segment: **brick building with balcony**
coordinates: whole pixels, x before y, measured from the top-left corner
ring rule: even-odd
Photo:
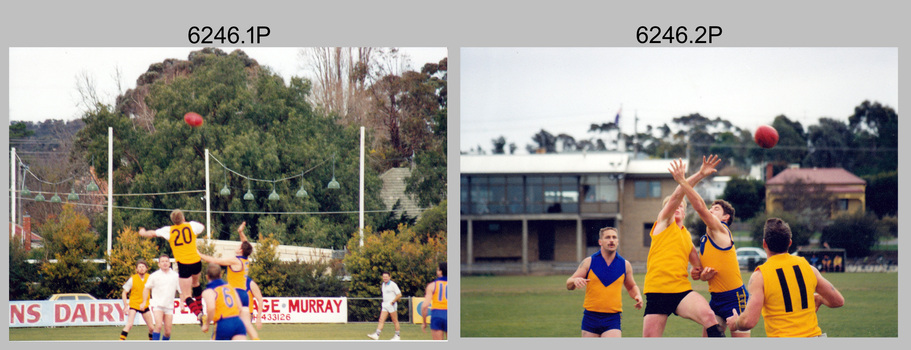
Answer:
[[[598,250],[598,229],[607,226],[617,227],[620,232],[620,254],[636,265],[644,266],[650,245],[649,232],[660,209],[664,197],[670,195],[677,185],[667,170],[671,159],[637,160],[624,153],[572,153],[567,154],[493,155],[464,155],[460,157],[460,231],[462,272],[469,274],[478,272],[476,266],[496,264],[516,267],[514,272],[529,273],[537,269],[547,272],[560,264],[566,269],[574,269],[582,259]]]

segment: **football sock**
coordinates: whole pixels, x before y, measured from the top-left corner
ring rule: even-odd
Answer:
[[[153,340],[154,333],[152,332],[151,332],[147,335],[149,336],[149,340]]]
[[[707,328],[706,331],[708,337],[725,337],[724,331],[720,324],[715,325]]]
[[[122,331],[120,336],[120,340],[126,340],[127,336],[128,336],[128,332],[126,331]]]
[[[201,311],[198,307],[196,303],[196,300],[191,297],[189,297],[185,299],[185,303],[192,313],[193,312],[196,316],[197,314],[198,316]]]
[[[167,336],[162,336],[161,340],[166,341],[170,340],[170,336],[169,335]]]
[[[158,332],[153,332],[152,335],[152,339],[150,340],[160,340],[161,334]]]

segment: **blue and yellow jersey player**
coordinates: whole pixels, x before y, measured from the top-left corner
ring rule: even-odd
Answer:
[[[432,338],[434,340],[444,340],[448,332],[448,297],[447,262],[440,262],[436,273],[438,278],[427,285],[425,292],[425,299],[420,311],[422,318],[422,332],[426,332],[428,311],[429,309],[431,318],[430,323]]]
[[[221,266],[214,264],[209,264],[206,271],[209,282],[206,287],[202,296],[205,302],[207,316],[201,327],[203,332],[207,332],[209,327],[210,321],[216,325],[213,334],[213,340],[246,340],[246,327],[240,316],[241,310],[240,299],[238,295],[237,289],[229,285],[225,280],[221,279]]]
[[[739,314],[744,310],[749,296],[744,286],[729,225],[733,220],[735,210],[731,204],[723,200],[715,200],[711,207],[707,207],[703,199],[679,172],[674,174],[674,178],[683,190],[693,209],[700,217],[706,225],[706,233],[701,239],[700,250],[700,259],[703,267],[699,278],[704,281],[708,281],[711,298],[709,304],[719,323],[725,325],[725,320],[732,315],[735,308]],[[750,332],[746,331],[731,331],[731,337],[750,337]]]
[[[566,289],[585,288],[585,297],[583,305],[583,316],[581,330],[581,337],[620,337],[622,333],[621,325],[622,303],[622,289],[624,286],[628,293],[636,302],[635,309],[641,309],[643,301],[639,287],[634,280],[631,264],[616,252],[619,246],[619,237],[618,230],[612,226],[600,229],[598,242],[601,247],[599,251],[583,260],[576,271],[566,282]]]
[[[249,266],[249,258],[253,251],[252,245],[246,238],[244,234],[244,230],[246,223],[242,222],[237,229],[241,240],[241,242],[235,250],[235,256],[231,257],[220,257],[216,258],[199,252],[200,259],[210,264],[216,264],[225,267],[226,271],[225,280],[228,284],[237,289],[238,296],[240,297],[241,309],[241,317],[247,329],[248,335],[254,340],[259,340],[258,332],[253,328],[251,315],[249,307],[250,301],[248,294],[248,284],[247,282]]]

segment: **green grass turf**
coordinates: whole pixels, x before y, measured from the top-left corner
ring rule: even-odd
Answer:
[[[347,324],[264,324],[262,329],[258,331],[262,340],[355,340],[373,341],[365,336],[375,330],[378,323],[351,323]],[[93,327],[24,328],[9,328],[9,341],[65,341],[78,340],[85,341],[108,340],[118,340],[123,326],[97,326]],[[207,333],[201,333],[199,326],[191,325],[175,325],[172,331],[172,341],[205,340],[211,339],[212,330]],[[412,340],[431,340],[431,334],[428,326],[427,333],[422,333],[420,325],[411,324],[402,322],[401,327],[401,336],[403,341]],[[128,336],[128,341],[148,341],[147,329],[143,325],[133,327]],[[386,341],[394,335],[394,325],[387,320],[379,341]]]
[[[569,291],[564,288],[568,276],[531,276],[461,277],[461,337],[579,337],[584,290]],[[820,308],[818,315],[821,329],[830,337],[898,337],[897,273],[840,273],[823,275],[836,286],[846,299],[845,306],[838,309]],[[637,310],[624,289],[622,328],[624,337],[641,337],[642,331],[643,310]],[[701,326],[692,321],[675,316],[670,316],[663,336],[670,337],[701,337]],[[752,331],[751,337],[762,337],[766,336],[762,319]],[[707,283],[693,282],[694,289],[708,299]],[[644,274],[635,274],[635,280],[641,289],[643,285]],[[750,274],[743,271],[744,281],[748,281]]]

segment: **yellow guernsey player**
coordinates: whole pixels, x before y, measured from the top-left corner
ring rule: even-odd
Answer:
[[[604,227],[599,232],[599,240],[600,250],[591,256],[584,259],[576,271],[566,282],[566,289],[585,288],[585,299],[583,305],[584,309],[581,330],[582,337],[621,337],[622,292],[621,287],[625,287],[628,293],[636,302],[635,309],[641,309],[643,301],[640,291],[634,280],[631,264],[618,254],[619,237],[617,229],[612,227]]]
[[[763,247],[768,255],[768,261],[756,268],[750,279],[748,288],[751,296],[742,315],[733,309],[733,315],[727,318],[727,324],[731,330],[747,330],[753,328],[758,322],[760,311],[764,320],[767,337],[816,337],[825,335],[818,326],[817,311],[822,304],[834,309],[844,305],[844,298],[839,291],[802,257],[789,255],[787,251],[791,244],[791,231],[789,225],[778,218],[769,218],[764,225]]]
[[[205,301],[207,318],[201,327],[203,332],[207,332],[211,321],[216,324],[213,334],[213,340],[246,340],[246,327],[240,317],[241,311],[237,289],[227,284],[221,277],[221,267],[211,263],[207,268],[207,277],[210,282],[203,293],[203,297]]]
[[[136,273],[129,278],[123,286],[122,298],[123,300],[123,310],[126,317],[126,324],[121,333],[120,340],[126,340],[127,336],[133,325],[135,317],[137,312],[141,314],[149,330],[149,340],[153,340],[153,319],[148,307],[142,307],[145,284],[148,279],[149,275],[147,274],[148,266],[145,260],[141,259],[137,261],[135,269]]]
[[[650,233],[652,240],[647,259],[647,269],[644,285],[646,300],[645,314],[643,322],[643,337],[662,337],[669,315],[675,314],[698,323],[705,329],[709,337],[724,337],[723,327],[719,325],[707,301],[699,293],[695,293],[687,277],[688,262],[694,266],[690,274],[696,279],[700,278],[702,265],[690,234],[683,225],[686,207],[682,188],[678,185],[671,196],[667,197],[663,208],[659,213]],[[704,158],[700,170],[687,180],[691,186],[715,172],[715,168],[720,161],[717,157]],[[672,169],[684,167],[683,162],[679,160],[672,163]]]
[[[727,317],[731,316],[733,308],[742,313],[746,305],[748,295],[744,286],[731,233],[728,226],[732,222],[734,214],[734,208],[727,202],[723,200],[716,200],[709,209],[702,198],[686,180],[683,168],[676,168],[671,172],[675,180],[684,191],[685,195],[706,226],[706,235],[702,236],[699,250],[702,268],[700,279],[708,282],[711,295],[710,306],[715,314],[718,322],[723,325]],[[749,331],[732,332],[731,337],[746,337],[750,335]]]
[[[238,290],[237,292],[240,298],[241,308],[241,317],[247,329],[247,333],[253,340],[259,340],[258,334],[252,325],[251,316],[249,305],[250,300],[247,291],[247,277],[249,265],[249,257],[253,251],[252,244],[248,242],[244,234],[245,221],[238,228],[241,241],[235,251],[235,256],[226,258],[222,257],[217,258],[199,253],[200,258],[210,264],[215,264],[225,267],[227,271],[225,280],[230,285]]]
[[[201,260],[197,248],[197,235],[204,230],[205,226],[198,222],[194,221],[187,222],[182,211],[178,209],[169,214],[173,225],[160,228],[154,231],[148,231],[139,226],[139,235],[148,238],[160,237],[168,240],[173,255],[178,264],[180,297],[197,317],[201,317],[202,305],[200,300],[202,291],[199,280],[201,269]]]
[[[437,275],[437,279],[432,282],[426,287],[425,294],[425,299],[420,311],[423,319],[422,326],[422,332],[426,332],[428,311],[429,308],[431,318],[430,323],[431,331],[433,340],[442,340],[446,338],[448,331],[448,295],[447,264],[445,261],[438,264]]]

